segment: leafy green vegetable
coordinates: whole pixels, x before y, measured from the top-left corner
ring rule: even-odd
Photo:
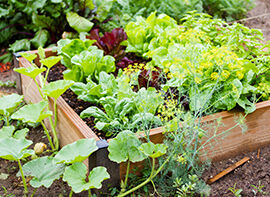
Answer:
[[[102,187],[101,181],[105,180],[109,178],[110,178],[110,176],[107,171],[105,167],[97,167],[90,171],[89,176],[87,177],[89,181],[86,181],[87,168],[86,167],[83,163],[75,163],[70,166],[66,167],[63,178],[63,180],[67,182],[74,192],[77,193],[94,188],[99,189]]]
[[[44,93],[44,94],[48,96],[56,99],[60,97],[64,92],[74,84],[74,82],[69,80],[57,80],[59,81],[52,82],[43,87],[42,90]]]
[[[44,111],[48,105],[48,102],[46,101],[41,101],[41,102],[34,104],[29,104],[21,108],[17,111],[10,117],[13,119],[21,120],[25,123],[35,123],[40,122],[46,118],[53,115],[51,111]]]
[[[13,70],[19,73],[27,76],[33,79],[34,79],[40,74],[45,71],[46,71],[46,68],[38,68],[35,66],[29,66],[31,67],[24,68],[20,67],[22,68],[16,68]]]
[[[41,46],[42,47],[44,47],[46,43],[49,39],[49,32],[47,30],[43,29],[42,29],[37,32],[36,33],[33,39],[31,39],[31,44],[32,42],[33,46],[37,48]]]
[[[12,94],[10,95],[4,96],[0,98],[0,115],[9,115],[14,112],[14,111],[20,104],[23,100],[24,97],[20,95],[16,94]]]
[[[70,26],[76,30],[76,31],[80,33],[81,32],[89,32],[93,26],[94,24],[88,20],[83,17],[80,16],[76,13],[72,12],[68,12],[66,16],[68,22]]]
[[[109,156],[110,160],[111,160],[118,163],[124,162],[129,160],[132,162],[136,162],[144,160],[147,157],[138,149],[141,144],[140,140],[137,137],[133,132],[129,131],[123,131],[116,136],[118,137],[113,138],[109,143],[108,152],[109,150]]]
[[[96,143],[95,139],[91,138],[89,139],[81,139],[71,144],[69,144],[65,146],[55,155],[54,160],[55,162],[60,163],[73,164],[71,163],[81,162],[88,158],[90,154],[91,154],[98,149],[96,145]]]
[[[166,152],[167,146],[164,144],[154,144],[151,142],[147,142],[149,143],[145,143],[141,145],[139,149],[147,156],[153,158],[157,158],[165,154],[166,154]]]
[[[5,126],[0,129],[0,138],[7,138],[12,137],[16,139],[24,139],[29,131],[29,129],[27,128],[23,128],[25,129],[17,130],[14,134],[15,128],[14,126]]]
[[[89,75],[94,81],[99,77],[99,73],[103,71],[108,73],[115,71],[115,59],[111,56],[104,56],[104,52],[95,46],[90,46],[96,41],[92,40],[88,40],[84,41],[77,39],[66,41],[59,40],[58,53],[59,55],[60,53],[63,57],[62,63],[68,68],[64,73],[64,78],[68,80],[72,80],[78,82],[84,82]]]
[[[46,156],[44,157],[41,157],[26,163],[22,168],[25,175],[33,177],[30,182],[31,186],[35,188],[38,188],[42,186],[48,188],[52,185],[53,181],[59,179],[61,175],[62,175],[65,169],[65,165],[63,164],[58,164],[54,163],[53,158]]]
[[[34,152],[33,150],[27,150],[27,149],[32,143],[32,141],[24,139],[6,138],[1,138],[0,141],[1,146],[0,147],[0,158],[2,158],[8,160],[13,160],[15,161],[28,157],[35,153]]]

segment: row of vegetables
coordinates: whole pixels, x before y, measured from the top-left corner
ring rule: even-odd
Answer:
[[[109,158],[116,163],[128,162],[127,173],[118,196],[125,196],[143,187],[151,181],[154,189],[164,196],[176,195],[180,196],[191,195],[196,193],[209,194],[209,190],[199,178],[203,167],[198,162],[199,149],[204,145],[201,141],[202,137],[207,135],[207,130],[203,129],[197,119],[205,115],[224,110],[230,110],[234,108],[242,108],[247,113],[254,112],[256,102],[269,99],[270,88],[269,73],[269,53],[268,44],[264,42],[262,33],[258,30],[250,29],[238,23],[228,24],[220,19],[213,19],[208,15],[190,11],[179,23],[167,15],[153,12],[149,17],[145,18],[138,16],[134,22],[129,22],[124,29],[116,28],[112,32],[101,35],[98,29],[93,29],[88,35],[81,34],[80,39],[71,37],[58,41],[56,49],[59,56],[45,57],[43,49],[39,47],[40,69],[32,63],[32,67],[15,69],[15,71],[28,76],[35,80],[38,75],[42,80],[41,87],[37,86],[43,99],[41,103],[24,106],[12,115],[7,114],[8,110],[2,113],[8,127],[10,119],[16,119],[25,123],[43,122],[45,118],[51,117],[53,113],[48,110],[48,96],[56,99],[69,88],[77,95],[78,99],[88,102],[92,105],[81,112],[81,118],[94,117],[95,127],[109,137],[117,137],[110,141],[109,149]],[[54,164],[65,163],[62,167],[64,178],[75,192],[101,187],[100,182],[109,177],[103,168],[101,174],[105,177],[100,177],[91,172],[88,178],[97,182],[86,181],[82,186],[75,185],[75,179],[80,179],[85,176],[73,177],[78,171],[85,175],[82,165],[76,162],[81,162],[93,152],[77,154],[68,162],[56,159],[61,152],[65,152],[67,148],[64,148],[51,159],[41,162]],[[128,184],[130,163],[144,160],[148,157],[152,159],[151,163],[151,170],[143,180],[137,185]],[[165,125],[166,137],[164,144],[155,145],[151,142],[143,143],[138,140],[133,132],[146,130]],[[59,80],[45,85],[49,72],[60,61],[67,69],[63,72],[64,80]],[[42,124],[48,137],[52,150],[57,151],[59,146],[56,130],[52,129],[53,139]],[[23,53],[22,56],[31,62],[37,57],[33,54]],[[51,127],[55,128],[56,122],[50,121]],[[14,160],[18,161],[22,158],[17,155]],[[24,151],[31,143],[22,147]],[[72,182],[68,182],[68,176],[72,177]],[[159,167],[155,166],[158,157]],[[28,113],[31,107],[34,113]],[[14,129],[10,129],[9,133],[13,133]],[[95,176],[101,178],[95,181]],[[30,171],[32,167],[25,167]],[[34,115],[29,117],[24,114]]]

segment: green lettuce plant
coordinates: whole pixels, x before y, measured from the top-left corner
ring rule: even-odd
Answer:
[[[60,40],[58,43],[58,54],[63,56],[62,64],[68,68],[64,73],[64,78],[67,79],[72,80],[76,82],[85,82],[86,78],[89,77],[93,80],[97,80],[99,76],[99,73],[103,71],[107,73],[114,72],[115,70],[115,59],[111,56],[108,55],[104,56],[104,52],[95,46],[91,46],[95,41],[91,40],[87,40],[83,41],[79,39],[70,40],[66,39],[67,40]]]

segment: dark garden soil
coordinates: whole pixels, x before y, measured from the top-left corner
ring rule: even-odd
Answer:
[[[21,178],[16,176],[16,175],[19,170],[17,163],[18,162],[11,162],[6,160],[0,159],[0,196],[4,196],[3,197],[7,196],[12,197],[10,196],[22,197],[24,193],[24,189],[23,185],[22,180]],[[53,183],[51,187],[47,189],[48,188],[42,187],[38,188],[34,196],[39,197],[53,197],[68,196],[69,192],[70,192],[70,188],[66,183],[61,180],[58,180]],[[29,147],[32,149],[36,143],[41,142],[42,142],[48,145],[49,144],[47,138],[44,133],[42,128],[40,127],[36,127],[38,128],[34,128],[30,129],[29,133],[27,138],[33,141],[33,144]],[[34,190],[34,188],[33,188],[28,184],[28,188],[30,196]],[[74,197],[85,196],[85,192],[77,195],[73,195]],[[30,180],[31,179],[27,179],[28,183]],[[44,154],[40,156],[43,156],[47,153]]]
[[[236,189],[242,189],[241,195],[250,197],[257,196],[270,196],[270,146],[259,149],[258,151],[246,153],[230,159],[223,161],[213,163],[209,169],[204,172],[203,179],[206,181],[232,165],[245,157],[249,157],[251,159],[245,163],[241,166],[237,168],[233,171],[212,184],[211,185],[212,190],[211,191],[211,197],[219,197],[217,196],[229,197],[234,196],[232,192],[228,190],[230,187],[234,187],[234,184],[236,184]],[[259,193],[255,194],[252,189],[256,191],[251,185],[259,186],[259,184],[265,187],[261,188],[265,194]]]
[[[243,24],[251,28],[258,29],[262,30],[263,34],[264,34],[265,40],[269,41],[270,39],[270,0],[256,0],[255,2],[255,6],[252,10],[248,12],[247,19],[243,20]],[[261,17],[256,17],[259,16]]]

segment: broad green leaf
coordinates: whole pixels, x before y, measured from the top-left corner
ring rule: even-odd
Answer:
[[[96,18],[101,22],[103,22],[107,17],[107,16],[111,9],[113,5],[113,3],[117,0],[98,0],[96,1],[97,5],[97,12],[96,10],[97,15]]]
[[[9,14],[9,9],[5,9],[0,7],[0,18]]]
[[[43,89],[42,89],[44,93],[44,94],[48,96],[56,99],[60,97],[64,92],[74,84],[74,82],[70,80],[57,80],[59,81],[52,82],[43,87]]]
[[[31,39],[31,44],[32,42],[33,46],[37,48],[41,46],[42,47],[44,47],[49,38],[49,32],[47,30],[43,29],[42,29],[37,32],[36,33],[33,39]]]
[[[55,20],[51,18],[51,17],[43,15],[39,15],[34,12],[33,14],[32,12],[32,21],[34,24],[35,25],[40,28],[49,29],[51,29],[53,25],[54,21]]]
[[[95,6],[93,2],[93,0],[84,0],[85,4],[85,6],[89,8],[91,10],[92,10],[96,7]]]
[[[73,69],[68,69],[63,72],[64,78],[66,80],[71,80],[77,82],[82,82],[84,77],[84,74],[80,67],[76,65],[75,65],[71,68]]]
[[[168,147],[164,144],[154,144],[151,142],[147,142],[149,143],[145,143],[141,145],[139,149],[147,156],[153,158],[157,158],[165,154],[166,154],[167,148]]]
[[[43,60],[46,56],[45,55],[45,51],[42,47],[38,47],[38,54],[40,58],[40,60]]]
[[[25,128],[21,130],[17,130],[14,134],[15,128],[14,126],[5,126],[0,129],[0,138],[5,138],[12,137],[16,139],[24,139],[26,136],[29,130],[28,128]]]
[[[29,51],[30,49],[30,45],[31,47],[30,41],[27,39],[20,39],[22,40],[17,40],[12,44],[9,46],[9,50],[11,50],[13,52],[24,51],[22,50]]]
[[[70,166],[66,167],[63,178],[63,180],[67,182],[70,187],[72,187],[72,189],[75,193],[79,193],[93,188],[100,189],[102,186],[102,181],[103,181],[110,178],[110,176],[107,171],[105,167],[96,167],[89,173],[88,180],[90,181],[86,182],[87,167],[82,163],[75,163]]]
[[[63,147],[55,156],[54,160],[58,163],[64,163],[69,164],[77,162],[81,162],[83,161],[90,156],[93,152],[97,150],[99,148],[96,146],[96,142],[95,139],[91,138],[89,139],[81,139],[71,144],[69,144]]]
[[[27,128],[26,128],[19,130],[15,131],[15,133],[13,135],[14,138],[19,139],[24,139],[27,135],[29,131],[29,129]]]
[[[32,62],[35,58],[36,60],[37,55],[33,53],[24,52],[19,54],[30,62]]]
[[[17,94],[12,94],[10,95],[5,96],[1,97],[0,98],[0,115],[5,115],[6,113],[11,114],[20,104],[23,100],[24,97]]]
[[[122,131],[114,138],[109,142],[109,148],[108,146],[109,156],[110,160],[111,160],[118,163],[124,162],[129,160],[133,162],[136,162],[144,160],[147,157],[138,149],[141,144],[140,140],[137,137],[133,132],[129,131]]]
[[[58,63],[62,58],[61,56],[51,56],[45,59],[39,61],[49,69]]]
[[[94,117],[100,120],[106,120],[110,118],[103,112],[103,111],[96,107],[94,106],[92,106],[88,108],[81,112],[80,117],[83,118]]]
[[[0,158],[2,158],[8,160],[16,160],[20,159],[25,158],[35,153],[34,152],[33,150],[26,150],[33,142],[29,140],[24,139],[6,138],[2,138],[4,139],[0,139],[0,145],[1,143],[0,150]]]
[[[5,126],[1,128],[0,131],[0,138],[5,138],[12,137],[13,133],[15,129],[15,127],[13,126]]]
[[[29,104],[21,108],[10,117],[13,119],[21,120],[25,123],[35,123],[40,122],[46,118],[53,115],[51,111],[44,111],[47,106],[48,106],[48,102],[46,101],[41,101],[41,102],[34,104]]]
[[[80,16],[76,13],[72,12],[68,12],[66,16],[68,22],[70,26],[76,30],[76,31],[80,33],[81,32],[89,32],[93,26],[94,24],[85,18]]]
[[[39,68],[35,66],[29,66],[31,67],[23,68],[16,68],[13,70],[19,73],[27,76],[33,79],[34,79],[40,74],[45,71],[46,71],[46,68]]]
[[[63,174],[65,169],[65,165],[63,164],[57,164],[52,160],[54,159],[47,156],[45,157],[41,157],[31,161],[27,163],[23,166],[23,171],[25,175],[33,177],[30,182],[31,186],[35,187],[33,188],[38,188],[42,186],[49,188],[52,184],[54,180],[58,180],[62,174]]]
[[[138,110],[141,112],[155,114],[157,109],[163,102],[162,96],[157,93],[155,88],[150,87],[146,90],[145,88],[141,88],[138,92],[136,98],[136,103],[135,101]]]

